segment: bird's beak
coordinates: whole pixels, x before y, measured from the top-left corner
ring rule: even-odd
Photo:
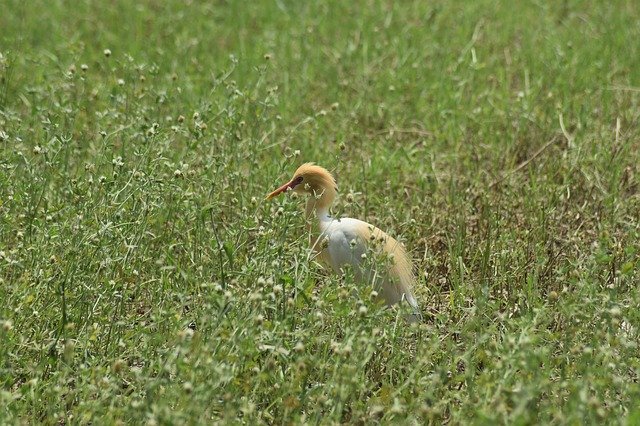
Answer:
[[[269,200],[288,190],[289,189],[294,187],[295,185],[294,181],[293,180],[289,182],[288,182],[272,192],[266,196],[266,200]]]

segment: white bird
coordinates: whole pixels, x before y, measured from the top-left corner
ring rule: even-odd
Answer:
[[[422,320],[418,304],[412,292],[415,281],[412,262],[402,244],[379,229],[361,220],[350,218],[332,218],[328,212],[337,194],[337,187],[334,177],[326,169],[312,163],[305,163],[296,170],[292,179],[266,196],[270,199],[289,190],[299,193],[309,195],[306,206],[306,217],[309,222],[315,214],[318,221],[319,232],[312,245],[322,263],[331,267],[336,273],[340,273],[346,265],[351,265],[358,280],[362,282],[371,283],[388,306],[404,301],[412,308],[413,314],[407,318],[412,322]],[[372,250],[377,256],[367,261],[367,253]]]

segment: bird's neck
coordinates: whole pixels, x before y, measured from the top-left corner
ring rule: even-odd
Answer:
[[[335,190],[332,187],[324,190],[320,196],[316,196],[312,195],[308,198],[306,206],[306,217],[309,227],[314,216],[315,216],[321,224],[330,220],[329,211],[332,204],[335,198],[336,194]]]

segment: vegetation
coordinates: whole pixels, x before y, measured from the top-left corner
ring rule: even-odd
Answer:
[[[640,10],[636,1],[351,1],[86,1],[1,0],[0,25],[0,423],[93,424],[141,423],[190,424],[220,420],[231,423],[530,423],[639,423],[640,185]],[[425,323],[408,327],[398,310],[381,308],[370,299],[371,288],[355,288],[350,275],[334,276],[321,269],[310,255],[300,199],[285,196],[269,203],[262,199],[305,161],[314,161],[336,172],[341,193],[335,214],[365,219],[404,241],[416,262]]]

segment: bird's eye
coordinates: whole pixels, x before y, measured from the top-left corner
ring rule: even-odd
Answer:
[[[300,184],[304,180],[303,176],[299,176],[294,180],[296,181],[294,181],[296,185]]]

